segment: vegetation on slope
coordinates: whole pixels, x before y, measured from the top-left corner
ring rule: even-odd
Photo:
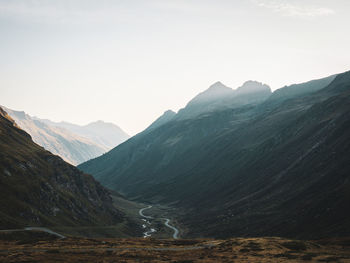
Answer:
[[[93,177],[83,173],[73,166],[65,162],[59,157],[52,154],[33,142],[28,134],[14,125],[13,121],[1,108],[0,115],[0,229],[13,228],[28,226],[87,226],[112,225],[124,220],[124,215],[113,206],[111,197],[108,190],[95,181]]]
[[[350,71],[337,76],[333,81],[329,79],[300,84],[305,88],[295,85],[299,92],[288,92],[282,98],[238,105],[231,108],[206,112],[191,119],[179,119],[175,117],[156,129],[147,130],[102,156],[79,166],[83,170],[92,174],[105,185],[123,192],[130,197],[156,203],[169,203],[183,211],[182,222],[189,230],[188,236],[208,236],[215,237],[276,235],[280,236],[304,238],[315,238],[331,236],[348,236],[350,227],[348,205],[350,201],[349,191],[350,121]],[[279,93],[284,94],[283,89]]]

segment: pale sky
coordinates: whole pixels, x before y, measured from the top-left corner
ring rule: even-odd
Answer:
[[[23,110],[32,115],[57,121],[63,120],[79,124],[86,124],[91,121],[102,120],[115,123],[131,135],[141,131],[165,111],[169,109],[176,111],[185,106],[190,99],[218,80],[235,89],[247,80],[256,80],[270,85],[273,90],[289,84],[301,82],[350,70],[350,0],[106,0],[0,0],[0,85],[1,97],[0,104],[16,110]]]

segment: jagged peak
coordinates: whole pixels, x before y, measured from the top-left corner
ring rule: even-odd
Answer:
[[[221,83],[221,82],[218,81],[213,84],[206,90],[200,93],[196,96],[189,102],[187,106],[194,104],[205,102],[222,97],[226,96],[233,93],[233,89],[228,87]]]
[[[238,88],[237,89],[236,91],[240,93],[240,94],[245,93],[251,93],[263,91],[267,91],[271,92],[271,88],[267,85],[257,81],[249,80],[245,82],[244,83],[244,84]]]

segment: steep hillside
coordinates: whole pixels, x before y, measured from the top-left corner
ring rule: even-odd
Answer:
[[[70,123],[66,122],[53,122],[48,120],[38,119],[47,124],[51,126],[63,128],[82,137],[87,138],[101,146],[109,150],[115,147],[131,137],[119,127],[113,123],[109,123],[100,121],[93,122],[83,126]]]
[[[144,199],[154,203],[168,203],[178,208],[183,213],[182,222],[189,229],[188,236],[208,236],[215,237],[271,235],[305,238],[315,238],[328,236],[349,235],[350,224],[347,206],[350,200],[349,160],[350,152],[350,71],[337,76],[329,85],[323,81],[293,85],[297,90],[309,85],[313,88],[287,94],[297,94],[277,99],[272,103],[270,99],[257,101],[255,95],[250,102],[236,104],[237,97],[231,98],[235,107],[211,108],[201,114],[191,118],[174,118],[156,129],[139,134],[101,157],[83,164],[78,167],[92,174],[105,185],[123,192],[130,197]],[[284,93],[282,88],[278,93]]]
[[[101,155],[110,149],[102,145],[97,142],[82,136],[63,128],[54,126],[32,117],[22,111],[15,111],[4,107],[5,111],[11,116],[20,127],[30,134],[34,142],[40,145],[54,154],[61,156],[66,161],[72,164],[76,165],[83,162]]]
[[[149,131],[159,127],[172,120],[176,115],[176,113],[170,110],[164,112],[164,114],[155,120],[146,130],[148,130]]]
[[[114,207],[108,190],[103,187],[89,175],[83,173],[73,166],[65,162],[59,157],[52,154],[33,142],[29,134],[17,127],[7,113],[0,108],[0,229],[13,228],[28,226],[88,226],[111,225],[124,221],[124,215]]]
[[[330,84],[336,77],[336,75],[331,75],[331,76],[324,78],[316,80],[314,80],[299,84],[295,84],[288,86],[286,86],[280,89],[276,90],[273,94],[269,99],[269,102],[276,101],[276,100],[281,101],[283,101],[292,98],[305,95],[305,94],[315,92],[324,88]]]
[[[221,83],[216,83],[190,101],[186,107],[175,114],[169,111],[159,118],[147,129],[126,142],[115,148],[100,158],[94,159],[78,167],[88,171],[104,184],[113,187],[115,182],[121,180],[119,186],[123,187],[122,192],[128,193],[128,188],[144,188],[155,183],[169,179],[162,173],[153,177],[155,171],[161,171],[173,160],[181,160],[183,154],[197,143],[201,144],[205,138],[229,127],[231,123],[236,121],[240,122],[249,117],[251,109],[257,105],[257,101],[263,101],[271,91],[268,87],[258,82],[254,82],[255,92],[251,92],[251,86],[244,85],[240,88],[236,90],[223,86]],[[214,97],[220,101],[224,100],[226,107],[221,107],[215,99],[211,99],[207,93],[217,95]],[[225,93],[231,94],[231,102],[227,100],[227,96],[221,96]],[[216,117],[212,119],[212,112],[219,112]],[[175,170],[168,170],[166,174],[170,174]],[[137,178],[139,184],[135,185],[135,178]],[[242,87],[248,87],[247,93]],[[240,90],[241,95],[237,95],[238,90]],[[222,108],[229,109],[228,111],[223,111]],[[151,176],[145,176],[146,173]]]

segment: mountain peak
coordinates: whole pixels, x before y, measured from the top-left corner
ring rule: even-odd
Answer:
[[[222,83],[223,82],[218,81],[216,82],[209,87],[209,89],[226,89],[229,88]]]
[[[222,83],[219,81],[216,82],[209,87],[206,91],[202,92],[202,94],[205,93],[209,92],[212,93],[232,92],[232,89],[226,86]]]
[[[233,90],[225,85],[218,81],[213,84],[206,90],[200,93],[195,97],[188,103],[188,107],[190,105],[201,103],[206,103],[206,102],[215,100],[219,98],[224,97],[233,93]]]
[[[239,92],[239,94],[245,94],[258,92],[265,91],[271,92],[271,88],[267,85],[257,81],[249,80],[250,81],[246,81],[241,87],[237,88],[237,92]]]
[[[109,123],[102,120],[99,120],[91,122],[84,126],[103,126],[114,125],[111,123]]]

